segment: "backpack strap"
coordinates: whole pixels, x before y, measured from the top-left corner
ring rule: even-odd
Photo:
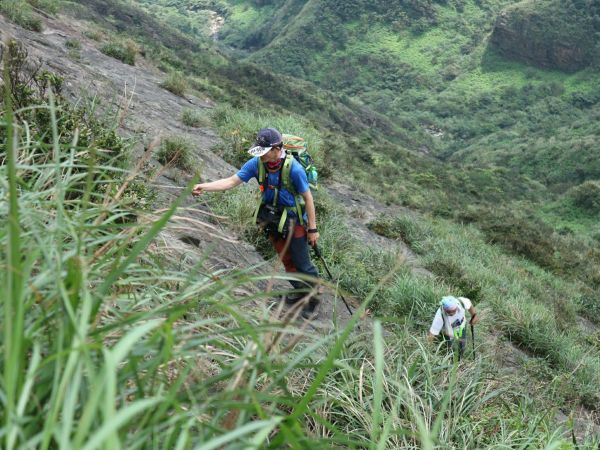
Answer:
[[[294,195],[295,204],[294,208],[300,224],[304,226],[303,212],[302,208],[305,202],[303,197],[297,193],[291,181],[291,170],[293,163],[295,159],[293,155],[288,153],[283,164],[281,176],[281,180],[283,184],[284,188]]]
[[[264,164],[259,157],[258,162],[258,177],[259,189],[261,193],[257,206],[254,213],[254,221],[257,222],[258,216],[259,211],[263,203],[263,196],[267,188],[267,181],[268,177],[266,175],[266,169]]]
[[[279,198],[279,192],[282,186],[294,196],[295,205],[292,207],[285,207],[278,225],[278,231],[281,233],[285,224],[289,211],[294,211],[298,218],[299,224],[304,225],[303,212],[304,200],[302,196],[297,194],[293,185],[290,175],[294,157],[288,153],[280,171],[279,184],[274,190],[273,206],[276,206]],[[255,210],[254,217],[255,222],[256,222],[260,208],[264,202],[263,200],[265,192],[268,188],[268,180],[267,171],[264,163],[259,158],[258,165],[258,177],[259,187],[261,194],[258,204]]]
[[[267,182],[266,169],[264,164],[259,158],[258,163],[258,180],[260,188],[260,190],[263,194],[266,189],[267,185]]]
[[[293,185],[291,182],[291,178],[290,174],[294,158],[291,154],[287,154],[282,168],[281,178],[284,188],[295,195],[295,190]]]

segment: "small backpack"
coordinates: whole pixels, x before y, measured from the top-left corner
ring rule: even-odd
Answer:
[[[293,156],[301,165],[305,170],[310,188],[314,190],[318,190],[318,172],[313,160],[307,149],[305,140],[303,138],[296,136],[283,134],[283,144],[287,154]],[[290,186],[289,177],[290,164],[287,169],[288,170],[282,173],[284,185]]]

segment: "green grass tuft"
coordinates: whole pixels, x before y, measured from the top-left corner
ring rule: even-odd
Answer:
[[[137,54],[139,50],[138,46],[133,41],[128,39],[123,41],[112,41],[103,45],[100,49],[101,52],[122,62],[129,65],[135,65],[135,59]]]
[[[178,96],[184,97],[186,92],[189,88],[189,85],[187,81],[185,76],[178,72],[172,72],[165,80],[160,83],[161,87]]]
[[[181,120],[184,125],[195,128],[208,126],[210,124],[210,120],[206,113],[202,111],[190,109],[184,109],[181,116]]]
[[[184,170],[190,170],[192,166],[192,143],[183,137],[173,136],[164,139],[158,151],[157,158],[160,163],[167,165],[174,165]]]

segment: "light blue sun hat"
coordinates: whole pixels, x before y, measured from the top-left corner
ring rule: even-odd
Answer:
[[[442,297],[441,304],[444,310],[448,311],[449,310],[453,310],[458,307],[458,299],[452,296],[444,296],[446,297]]]

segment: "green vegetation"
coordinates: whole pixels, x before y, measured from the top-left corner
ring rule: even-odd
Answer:
[[[184,170],[190,170],[192,166],[191,154],[192,150],[192,144],[185,138],[177,136],[172,136],[164,139],[162,142],[157,155],[157,160],[163,164],[168,165],[173,165]]]
[[[377,217],[368,227],[388,239],[384,248],[368,246],[357,238],[338,202],[321,190],[316,197],[322,250],[339,286],[361,313],[367,306],[374,317],[350,335],[353,324],[322,335],[276,315],[277,305],[261,306],[280,293],[262,291],[265,280],[283,278],[279,270],[266,265],[214,272],[204,257],[189,265],[186,252],[157,237],[173,220],[178,228],[175,205],[162,215],[145,210],[153,201],[143,173],[126,172],[129,143],[118,137],[113,126],[97,120],[94,105],[72,108],[61,98],[62,78],[46,71],[19,78],[26,55],[16,46],[9,46],[7,86],[0,123],[0,194],[0,215],[9,218],[0,230],[0,255],[4,265],[0,285],[6,327],[0,341],[2,448],[81,448],[282,448],[595,448],[599,439],[564,438],[573,422],[557,427],[555,414],[585,408],[597,414],[600,365],[598,334],[581,327],[582,316],[598,326],[600,281],[598,210],[597,74],[591,69],[568,75],[509,62],[484,43],[499,11],[511,2],[458,0],[385,2],[224,1],[140,2],[164,22],[144,14],[133,2],[91,0],[72,8],[77,18],[96,21],[95,37],[129,35],[133,56],[143,47],[145,59],[187,80],[190,91],[210,96],[219,103],[212,116],[223,142],[213,150],[236,167],[244,162],[257,129],[269,125],[306,138],[322,175],[342,181],[384,203],[416,208],[410,215]],[[426,347],[422,338],[442,295],[450,293],[472,297],[482,315],[476,358],[454,365],[443,348]],[[227,216],[230,229],[258,247],[266,258],[274,257],[251,221],[256,195],[249,187],[203,197],[214,212]],[[221,39],[255,53],[239,62],[203,39],[188,38],[178,31],[208,35],[204,24],[213,11],[227,18]],[[175,135],[165,140],[157,155],[160,162],[190,170],[191,144]],[[395,253],[393,240],[403,240],[415,253],[415,269]],[[520,365],[511,373],[499,353],[522,350]],[[183,110],[181,119],[188,127],[203,123],[198,111]],[[279,69],[311,80],[281,76]]]
[[[600,6],[593,0],[553,0],[538,4],[533,1],[522,1],[507,9],[505,13],[505,24],[494,31],[492,41],[501,51],[514,58],[531,62],[542,67],[553,67],[569,72],[573,72],[587,66],[600,64],[599,40],[596,34],[600,29]],[[528,43],[520,48],[510,48],[510,43],[515,41],[515,37],[522,42],[526,36]]]
[[[582,301],[590,292],[584,283],[594,276],[600,261],[589,258],[594,247],[577,248],[578,243],[554,235],[542,224],[536,225],[525,218],[498,215],[488,219],[483,211],[473,212],[474,217],[483,215],[482,222],[488,224],[484,234],[472,228],[455,225],[447,221],[435,221],[426,218],[396,217],[378,219],[370,224],[371,229],[393,239],[402,238],[421,256],[424,265],[438,277],[435,281],[417,278],[391,254],[365,247],[353,239],[351,230],[343,226],[343,215],[332,201],[321,194],[316,199],[322,238],[322,247],[341,285],[358,298],[363,298],[379,284],[382,276],[390,268],[400,264],[399,273],[379,289],[377,297],[369,305],[377,315],[390,318],[396,323],[409,324],[419,331],[427,327],[440,297],[449,291],[470,297],[479,304],[489,305],[496,316],[501,308],[501,330],[512,342],[536,356],[549,358],[550,368],[564,375],[575,373],[577,387],[571,388],[568,383],[557,386],[556,402],[581,402],[592,409],[599,399],[594,391],[597,363],[597,348],[578,345],[577,340],[578,332],[575,319]],[[240,232],[255,244],[261,244],[251,219],[252,202],[250,193],[218,195],[211,204],[218,212],[231,218]],[[215,115],[223,137],[228,140],[228,148],[247,148],[249,143],[243,140],[243,127],[247,124],[254,129],[261,124],[278,122],[277,116],[253,118],[247,114],[235,114],[230,112]],[[563,279],[518,258],[508,257],[500,248],[488,245],[490,238],[512,253],[523,255],[568,278]],[[283,129],[301,129],[301,123],[290,121],[276,125]],[[240,151],[240,158],[230,160],[236,165],[248,158]],[[575,273],[579,274],[576,280],[568,280]],[[581,313],[587,316],[589,312],[582,308]],[[228,158],[237,158],[233,152]]]
[[[90,448],[100,446],[131,448],[141,445],[169,447],[241,445],[275,449],[287,445],[310,448],[437,445],[475,446],[515,444],[541,446],[561,441],[547,419],[541,416],[534,427],[524,426],[526,418],[536,417],[531,402],[516,392],[509,399],[494,384],[494,373],[478,362],[452,367],[449,356],[426,350],[406,332],[403,346],[386,344],[379,321],[367,336],[348,337],[353,323],[339,333],[320,337],[270,316],[266,311],[240,309],[237,288],[248,289],[263,279],[247,272],[212,275],[199,263],[182,272],[177,255],[149,245],[172,217],[181,199],[160,217],[145,212],[139,222],[119,227],[120,218],[131,210],[118,196],[103,197],[97,188],[104,185],[110,192],[121,183],[122,169],[111,164],[87,164],[81,195],[70,199],[67,194],[82,181],[73,147],[91,151],[76,140],[62,144],[56,131],[67,118],[52,105],[39,107],[50,116],[52,164],[35,161],[37,150],[21,132],[24,121],[12,113],[12,96],[7,94],[2,110],[5,193],[12,201],[2,203],[7,224],[0,230],[1,254],[5,267],[1,281],[5,324],[0,365],[3,376],[1,421],[4,425],[3,446],[10,450],[35,441],[41,449],[57,447]],[[493,410],[486,421],[463,423],[461,418]],[[518,405],[523,415],[515,417],[506,404]],[[519,430],[511,433],[488,433],[496,427]]]
[[[139,49],[135,42],[129,38],[125,40],[111,41],[99,47],[101,52],[122,62],[129,65],[135,65],[135,59]]]
[[[600,213],[600,183],[592,181],[587,181],[570,190],[569,193],[573,201],[574,205],[586,212],[592,214],[596,214]]]
[[[65,42],[65,46],[67,49],[67,54],[70,59],[75,60],[80,60],[81,58],[80,49],[81,51],[81,43],[79,40],[75,39],[67,39]]]
[[[188,83],[184,76],[177,72],[173,72],[162,82],[160,84],[161,87],[180,97],[184,97],[186,92],[188,89]]]
[[[0,4],[0,13],[6,15],[10,20],[27,29],[39,32],[43,29],[41,20],[33,15],[30,3],[24,0],[3,0]]]
[[[214,20],[216,15],[222,15],[226,12],[227,4],[220,0],[194,0],[181,5],[168,0],[140,0],[139,3],[145,7],[153,16],[158,18],[163,22],[167,23],[173,28],[185,33],[193,35],[200,38],[208,38],[211,34],[211,25]]]
[[[206,112],[201,111],[193,109],[184,109],[181,116],[181,120],[184,125],[197,128],[199,127],[208,126],[210,122],[209,118]]]
[[[262,65],[276,66],[287,74],[310,79],[321,86],[359,100],[402,126],[400,145],[413,149],[425,148],[428,153],[463,164],[467,162],[477,167],[501,166],[561,190],[598,177],[600,156],[592,143],[597,133],[598,104],[595,86],[600,82],[597,71],[592,69],[572,74],[542,70],[502,58],[485,38],[492,30],[499,12],[515,2],[485,1],[401,2],[393,5],[376,3],[368,7],[368,21],[365,6],[360,0],[345,4],[322,0],[300,8],[301,2],[269,5],[232,2],[229,11],[239,11],[247,6],[246,15],[258,15],[263,19],[250,21],[231,13],[222,32],[225,42],[251,51],[247,58]],[[570,29],[577,28],[577,33],[595,36],[588,28],[598,27],[595,6],[586,1],[547,2],[539,9],[534,2],[521,2],[511,8],[509,18],[533,9],[544,28],[537,27],[537,21],[523,31],[544,37],[547,27],[561,35],[572,35]],[[273,21],[281,23],[282,27],[270,27]],[[594,37],[585,47],[593,49]],[[526,47],[514,41],[512,48]]]
[[[70,38],[65,41],[65,46],[70,49],[79,50],[81,49],[81,43],[79,40]]]

